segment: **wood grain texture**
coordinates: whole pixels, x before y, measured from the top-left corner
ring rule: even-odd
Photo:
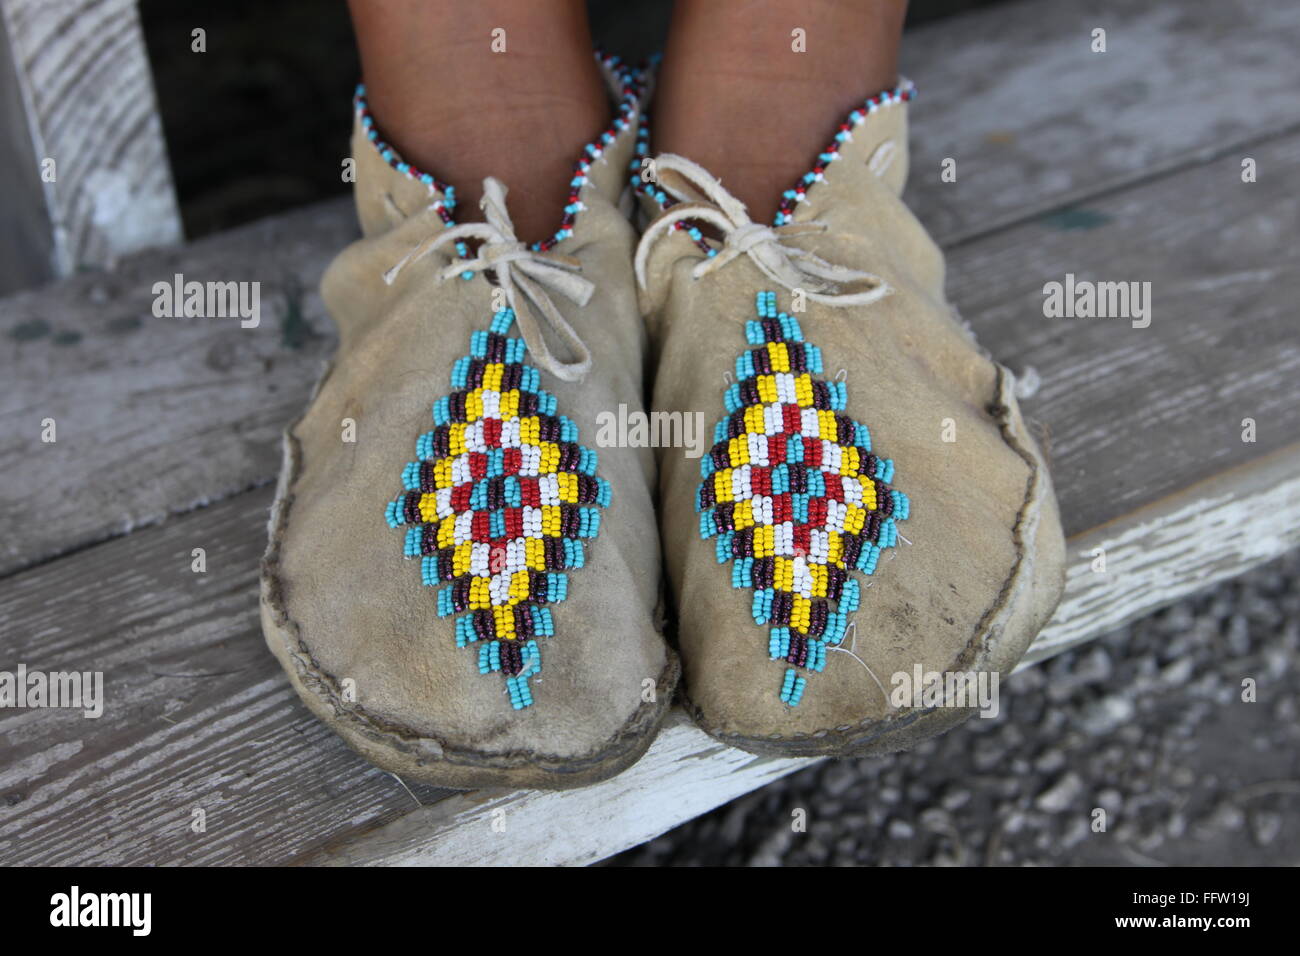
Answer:
[[[1300,196],[1290,184],[1300,175],[1300,135],[1289,135],[1248,150],[1267,174],[1256,183],[1242,183],[1240,156],[1229,156],[1088,202],[1077,218],[1044,217],[957,247],[949,254],[948,293],[988,348],[1013,370],[1037,369],[1043,384],[1024,409],[1044,427],[1067,533],[1076,534],[1300,440],[1300,328],[1293,303],[1300,301],[1300,274],[1295,255]],[[1065,280],[1068,273],[1080,280],[1149,283],[1152,307],[1150,327],[1137,328],[1126,318],[1045,318],[1044,283]],[[1244,419],[1255,422],[1255,442],[1243,441]]]
[[[278,468],[281,429],[301,411],[335,339],[316,292],[316,281],[331,256],[355,234],[350,203],[342,200],[227,233],[219,240],[170,249],[129,260],[113,273],[76,279],[9,299],[2,307],[0,361],[9,386],[0,397],[0,469],[8,476],[0,490],[0,525],[13,530],[0,541],[0,572],[138,527],[273,480]],[[242,329],[239,319],[158,318],[152,314],[153,284],[179,274],[196,281],[260,282],[261,322],[258,328]],[[57,442],[41,443],[41,421],[55,419]]]
[[[1300,126],[1300,60],[1300,5],[1233,0],[1181,0],[1175,3],[1135,3],[1130,0],[1026,0],[952,18],[905,35],[901,69],[918,84],[908,202],[932,233],[948,245],[1170,169],[1225,154],[1260,136]],[[940,184],[940,164],[945,157],[957,161],[957,183]],[[1092,30],[1106,30],[1107,52],[1091,52]]]
[[[75,710],[0,709],[0,865],[39,859],[52,863],[251,863],[285,859],[324,839],[394,818],[417,805],[401,782],[358,758],[304,709],[262,642],[257,613],[257,573],[271,491],[261,489],[9,579],[0,598],[0,669],[103,671],[106,703],[103,717],[88,720]],[[206,548],[207,573],[190,570],[194,547]],[[206,811],[206,833],[190,829],[195,809]],[[415,784],[411,789],[426,804],[441,792]]]
[[[1236,469],[1226,471],[1068,540],[1067,601],[1032,645],[1019,667],[1026,667],[1120,627],[1160,607],[1231,578],[1300,545],[1300,444],[1295,444]]]
[[[677,709],[644,758],[618,778],[572,793],[457,794],[373,829],[337,839],[301,861],[315,865],[584,865],[636,846],[681,823],[817,760],[762,758],[722,745],[698,729]],[[1041,632],[1017,670],[1028,667],[1300,545],[1300,448],[1299,444],[1271,456],[1244,475],[1223,476],[1071,540],[1066,594],[1052,622]],[[1106,572],[1094,570],[1095,548],[1106,549]]]
[[[276,433],[305,404],[320,361],[333,347],[333,329],[314,292],[325,263],[354,232],[350,203],[339,200],[170,251],[134,257],[112,274],[80,277],[44,291],[0,300],[0,366],[11,386],[0,399],[0,522],[13,530],[0,543],[0,575],[273,479],[279,464]],[[1101,6],[1113,51],[1105,56],[1086,52],[1090,19],[1074,3],[1036,0],[941,22],[909,34],[906,47],[925,90],[913,114],[915,174],[908,196],[940,240],[966,245],[972,235],[1040,212],[1284,130],[1300,121],[1300,60],[1278,49],[1296,46],[1300,7],[1267,4],[1189,2],[1173,13],[1113,2]],[[1249,312],[1269,282],[1250,285],[1247,258],[1163,219],[1184,201],[1200,203],[1195,227],[1216,235],[1219,215],[1237,216],[1241,227],[1294,235],[1266,203],[1289,201],[1280,172],[1265,165],[1251,196],[1231,189],[1232,156],[1221,169],[1193,184],[1206,195],[1166,190],[1167,208],[1143,203],[1141,190],[1131,191],[1105,231],[1081,229],[1095,214],[1058,215],[1033,232],[1012,231],[993,262],[981,251],[954,251],[949,295],[977,326],[987,346],[1009,363],[1060,361],[1069,350],[1091,349],[1072,374],[1096,380],[1110,367],[1130,376],[1141,353],[1094,330],[1076,333],[1040,322],[1041,305],[1030,291],[1065,270],[1098,269],[1105,278],[1141,278],[1142,241],[1159,241],[1174,259],[1160,267],[1159,317],[1180,297],[1208,296],[1233,312]],[[180,271],[191,279],[260,281],[266,320],[253,331],[228,320],[160,320],[150,314],[152,283]],[[1065,411],[1049,397],[1029,410],[1059,428]],[[39,422],[48,415],[60,422],[60,443],[41,447]],[[949,154],[959,159],[957,183],[938,182],[938,161]],[[1254,240],[1274,264],[1284,245],[1259,232]],[[1233,387],[1238,396],[1270,390],[1264,380],[1246,378]],[[1216,77],[1201,69],[1205,58],[1232,60],[1232,69]],[[83,484],[81,461],[97,462],[94,494]],[[1270,323],[1285,298],[1260,303]],[[1106,254],[1113,241],[1123,242],[1127,257]],[[1162,60],[1151,63],[1138,44],[1149,44]],[[1029,254],[1026,268],[1015,268],[1021,249]],[[1216,334],[1207,324],[1198,348]],[[1258,333],[1261,351],[1273,333]],[[999,298],[1008,281],[1016,294]]]
[[[31,240],[36,246],[49,236],[55,275],[69,275],[80,267],[111,266],[119,257],[147,247],[175,243],[182,235],[162,131],[156,111],[151,75],[134,0],[0,0],[0,11],[15,67],[16,80],[27,116],[27,162],[38,164],[47,157],[56,161],[57,181],[44,184],[46,223],[26,222],[27,227],[44,229]]]

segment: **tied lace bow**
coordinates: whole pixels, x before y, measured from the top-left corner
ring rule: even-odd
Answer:
[[[724,240],[720,249],[694,266],[693,275],[697,279],[746,254],[768,278],[790,290],[800,290],[812,301],[835,306],[869,305],[889,294],[891,290],[881,276],[828,262],[814,254],[787,243],[787,239],[826,231],[826,224],[813,221],[772,227],[751,221],[744,204],[726,190],[719,180],[696,163],[675,154],[662,154],[654,160],[661,188],[680,201],[662,213],[646,230],[637,249],[634,266],[639,287],[646,289],[649,254],[654,244],[684,221],[704,221],[717,229]],[[856,283],[866,283],[866,288],[850,292],[844,287]]]
[[[436,274],[439,282],[470,272],[492,271],[514,315],[528,350],[536,365],[565,381],[578,381],[591,367],[590,350],[559,311],[549,293],[560,295],[579,306],[586,306],[595,288],[592,282],[579,274],[582,264],[573,257],[531,249],[517,239],[506,205],[506,187],[494,177],[484,179],[484,194],[480,204],[487,220],[482,223],[462,223],[427,236],[382,276],[390,286],[404,268],[437,250],[467,240],[480,242],[474,259],[454,259]],[[541,331],[544,322],[576,357],[571,361],[562,361],[550,349]]]

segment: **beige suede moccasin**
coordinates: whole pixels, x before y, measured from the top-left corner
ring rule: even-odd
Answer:
[[[485,180],[485,223],[455,223],[453,188],[405,163],[384,143],[359,91],[353,147],[357,168],[356,197],[363,237],[338,255],[323,278],[322,295],[341,332],[339,350],[305,415],[290,427],[261,580],[265,638],[308,708],[372,763],[400,775],[447,787],[575,787],[607,778],[633,763],[647,748],[673,695],[678,663],[661,636],[660,558],[652,500],[656,464],[647,448],[592,448],[601,414],[643,407],[644,334],[631,266],[635,234],[619,204],[636,144],[645,84],[640,73],[602,59],[615,104],[613,124],[580,157],[559,231],[534,247],[516,241],[502,184]]]
[[[981,351],[945,299],[943,256],[900,200],[907,169],[906,111],[909,85],[868,100],[849,116],[813,170],[785,195],[774,226],[757,225],[717,179],[684,157],[657,156],[642,192],[652,218],[637,251],[636,268],[657,367],[652,409],[699,414],[715,425],[710,451],[696,459],[674,447],[660,450],[660,523],[671,592],[675,601],[688,710],[706,731],[727,743],[761,754],[856,756],[904,749],[996,704],[997,678],[1012,669],[1054,610],[1063,588],[1064,544],[1048,470],[1018,410],[1012,375]]]

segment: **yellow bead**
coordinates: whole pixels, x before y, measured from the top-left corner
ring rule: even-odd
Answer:
[[[733,467],[749,463],[749,452],[747,440],[742,436],[730,440],[728,447],[730,461]]]
[[[498,639],[514,640],[514,618],[513,611],[509,608],[495,606],[492,610],[494,621],[494,629]]]
[[[719,503],[730,502],[734,500],[732,489],[732,469],[728,468],[716,472],[714,476],[714,486],[715,500]]]
[[[561,501],[568,503],[576,503],[578,494],[578,487],[577,476],[570,472],[564,472],[559,475],[559,493]]]
[[[866,512],[860,508],[849,504],[845,517],[844,528],[846,533],[852,535],[856,535],[861,532],[865,521]]]
[[[437,543],[439,548],[451,547],[454,543],[455,521],[455,516],[449,516],[441,521],[438,526],[437,537]]]
[[[791,614],[791,626],[800,633],[805,633],[809,630],[811,615],[811,602],[800,595],[794,595]]]
[[[560,510],[558,506],[552,505],[542,506],[542,523],[544,536],[549,537],[557,537],[560,532]]]
[[[877,510],[877,501],[874,481],[861,475],[859,479],[862,489],[863,507],[870,511]]]
[[[789,558],[779,557],[775,559],[774,572],[774,587],[783,591],[791,591],[793,587],[793,563]]]
[[[801,407],[813,407],[813,395],[810,376],[806,374],[801,374],[795,378],[795,388],[797,404]]]
[[[514,419],[518,415],[519,394],[519,390],[512,390],[502,393],[500,405],[500,416],[503,421],[508,421]]]
[[[814,597],[824,597],[827,595],[828,573],[824,565],[812,564],[810,567],[812,582],[811,592]]]
[[[521,441],[525,444],[529,444],[536,445],[540,439],[539,419],[535,416],[529,416],[520,420],[520,429]]]
[[[767,343],[767,350],[773,371],[782,373],[790,371],[790,367],[788,351],[787,347],[785,343]]]
[[[478,388],[468,393],[466,399],[466,422],[473,422],[481,418],[483,413],[482,396],[482,389]]]

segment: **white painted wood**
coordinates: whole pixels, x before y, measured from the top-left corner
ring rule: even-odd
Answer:
[[[25,221],[28,230],[42,230],[29,241],[50,247],[52,274],[63,277],[84,266],[111,266],[118,258],[144,248],[178,242],[182,231],[135,0],[0,0],[0,17],[8,42],[28,136],[26,162],[38,168],[45,160],[54,160],[55,181],[40,179],[47,222]]]
[[[1068,601],[1034,642],[1020,667],[1029,666],[1121,626],[1173,601],[1232,577],[1300,545],[1300,445],[1293,445],[1240,469],[1229,470],[1116,521],[1070,539],[1067,572]]]
[[[627,849],[816,760],[761,758],[720,744],[695,727],[680,709],[673,710],[648,754],[629,771],[595,786],[567,792],[518,791],[507,793],[475,792],[448,797],[429,807],[416,809],[396,821],[294,862],[312,865],[488,866],[501,865],[586,865]]]

